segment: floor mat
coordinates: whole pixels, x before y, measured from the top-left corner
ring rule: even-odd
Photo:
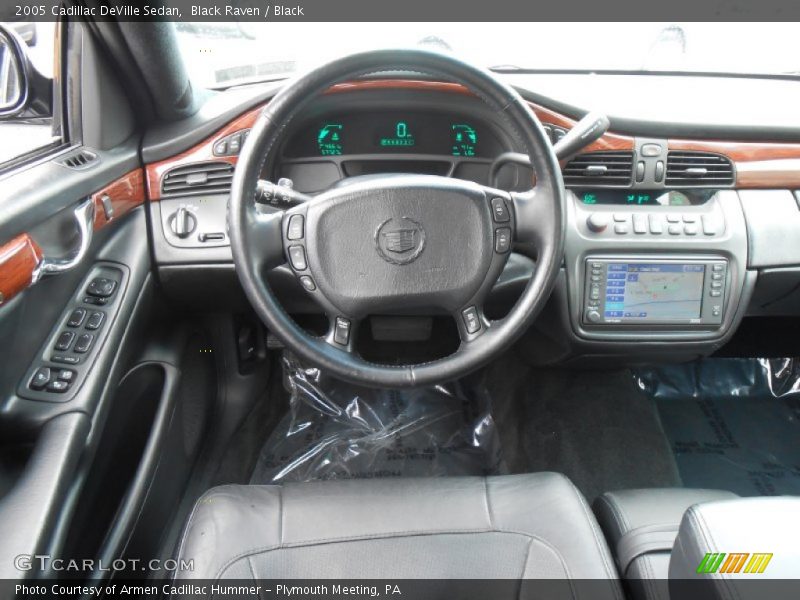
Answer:
[[[635,374],[641,388],[655,398],[685,486],[725,489],[744,496],[800,494],[800,361],[789,359],[707,359],[684,365],[637,370]]]
[[[374,390],[337,381],[322,379],[318,370],[305,367],[288,353],[283,360],[285,384],[290,393],[290,410],[264,444],[251,479],[253,484],[334,479],[424,476],[482,475],[504,473],[496,429],[490,411],[489,395],[480,389],[471,389],[468,394],[460,384],[413,390]]]
[[[505,458],[512,472],[556,471],[565,474],[590,501],[604,491],[646,487],[673,487],[681,485],[676,462],[665,434],[653,399],[637,387],[629,371],[624,369],[599,371],[531,368],[511,353],[491,365],[484,375],[485,386],[493,400],[493,409]]]

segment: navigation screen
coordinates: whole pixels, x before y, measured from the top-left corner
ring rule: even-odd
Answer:
[[[625,319],[659,321],[700,319],[701,314],[702,297],[705,266],[701,264],[681,264],[613,263],[608,265],[604,313],[606,320]]]

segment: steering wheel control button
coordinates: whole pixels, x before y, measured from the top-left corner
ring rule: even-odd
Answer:
[[[347,346],[349,342],[350,336],[351,324],[349,320],[342,317],[336,317],[334,331],[334,342],[340,345]]]
[[[506,253],[510,250],[511,244],[511,232],[510,228],[500,228],[495,231],[495,249],[497,253]]]
[[[74,365],[80,363],[80,357],[75,356],[71,355],[57,354],[51,355],[51,361],[55,362]]]
[[[606,215],[599,213],[592,213],[587,219],[587,226],[590,231],[598,233],[602,232],[606,230],[608,225],[608,219]]]
[[[496,197],[491,200],[493,216],[496,223],[504,223],[510,221],[510,216],[508,208],[505,202],[502,198]]]
[[[302,239],[304,236],[304,216],[297,214],[290,217],[287,232],[288,239],[293,241]]]
[[[91,296],[102,298],[110,297],[116,289],[116,281],[103,277],[99,277],[92,280],[87,288],[86,293]]]
[[[85,328],[88,330],[96,330],[100,328],[104,320],[105,313],[98,311],[93,311],[89,316]]]
[[[32,377],[29,386],[32,390],[43,390],[51,380],[51,372],[50,368],[44,367],[39,367]]]
[[[472,306],[463,310],[462,314],[466,330],[469,334],[473,334],[479,331],[481,327],[481,325],[476,308]]]
[[[75,337],[75,333],[68,331],[63,331],[59,336],[54,347],[55,349],[60,351],[64,351],[68,350],[72,343]]]
[[[302,285],[307,291],[311,292],[316,290],[316,286],[312,278],[308,275],[300,276],[300,281]]]
[[[645,214],[634,214],[632,219],[633,225],[633,230],[635,234],[644,234],[648,232],[647,217]]]
[[[303,246],[297,245],[289,247],[288,251],[289,253],[289,258],[292,266],[295,270],[300,271],[306,270],[307,264],[305,252]]]
[[[83,322],[87,314],[86,309],[80,308],[76,308],[71,314],[67,322],[67,326],[72,328],[76,328],[80,326]]]

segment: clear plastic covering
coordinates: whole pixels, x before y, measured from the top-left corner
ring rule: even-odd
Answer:
[[[800,359],[706,359],[682,365],[638,369],[634,374],[635,381],[642,390],[653,396],[658,406],[664,428],[675,454],[680,474],[685,486],[727,489],[744,496],[763,495],[800,494]]]
[[[290,394],[289,412],[266,441],[251,479],[254,484],[277,482],[361,478],[497,474],[505,471],[495,424],[490,413],[490,398],[485,388],[472,386],[468,393],[458,384],[410,390],[379,390],[366,388],[322,377],[318,369],[305,367],[293,354],[285,353],[283,357],[284,383]]]

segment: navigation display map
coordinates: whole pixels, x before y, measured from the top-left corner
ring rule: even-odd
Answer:
[[[628,263],[628,264],[608,264],[604,313],[607,319],[643,319],[657,321],[700,319],[705,266],[701,264],[660,264]]]

